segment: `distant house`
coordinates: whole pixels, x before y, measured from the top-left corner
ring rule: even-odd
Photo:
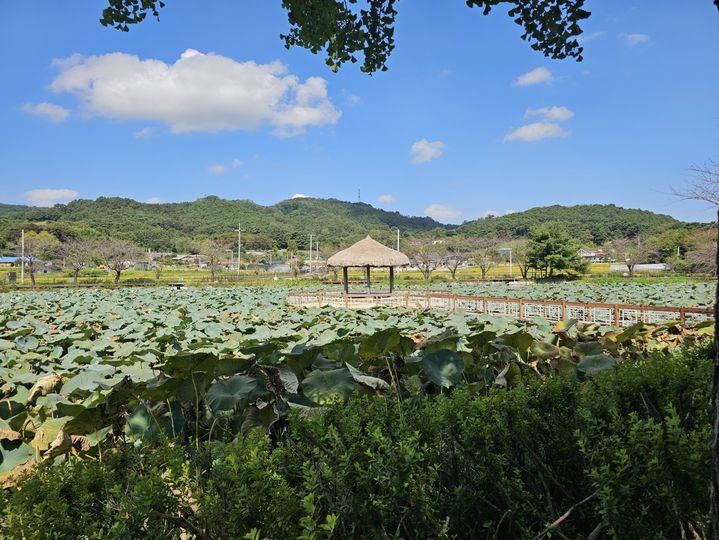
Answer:
[[[197,265],[200,261],[200,256],[193,254],[180,254],[172,257],[172,261],[176,263],[183,264],[193,264]]]
[[[606,260],[606,255],[602,249],[598,248],[594,249],[588,248],[581,248],[579,251],[579,256],[583,259],[589,262],[602,262]]]
[[[15,266],[19,264],[20,258],[15,256],[3,256],[5,257],[0,257],[0,267],[11,267]]]
[[[151,259],[154,261],[160,261],[173,257],[174,254],[170,252],[150,252],[149,254]]]

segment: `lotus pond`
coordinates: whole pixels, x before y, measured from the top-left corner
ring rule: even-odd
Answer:
[[[307,410],[360,393],[390,393],[401,399],[442,392],[456,385],[467,385],[481,393],[494,386],[512,387],[526,377],[547,377],[560,373],[580,379],[611,368],[618,362],[643,361],[685,342],[703,340],[713,333],[711,322],[684,329],[674,325],[638,325],[624,329],[589,325],[578,329],[570,320],[554,326],[543,320],[526,322],[437,311],[426,313],[388,307],[365,311],[323,309],[289,309],[285,304],[286,287],[254,288],[235,287],[174,290],[163,288],[14,293],[0,294],[0,481],[39,459],[62,459],[73,454],[100,456],[103,448],[121,442],[141,443],[161,433],[205,439],[231,436],[258,426],[271,431],[292,407]],[[462,292],[478,295],[476,287]]]

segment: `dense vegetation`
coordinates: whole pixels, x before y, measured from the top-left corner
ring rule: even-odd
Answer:
[[[713,333],[712,321],[682,327],[673,321],[660,325],[639,324],[621,329],[591,323],[578,329],[573,320],[553,324],[541,319],[525,322],[482,315],[470,316],[438,310],[421,312],[397,307],[369,310],[287,309],[282,288],[186,289],[182,291],[155,289],[1,294],[0,304],[0,480],[34,461],[75,453],[99,457],[102,447],[128,440],[139,442],[155,436],[159,430],[211,440],[222,433],[234,435],[252,426],[281,427],[293,407],[309,412],[357,393],[393,394],[400,398],[436,395],[456,386],[469,386],[481,394],[496,386],[515,387],[525,378],[545,378],[561,374],[583,377],[613,368],[619,362],[639,362],[683,344],[701,342]]]
[[[556,222],[572,234],[573,239],[589,243],[600,244],[607,240],[642,235],[656,235],[670,231],[684,232],[693,226],[663,215],[641,210],[624,209],[611,205],[598,205],[537,208],[500,217],[486,218],[464,223],[460,226],[443,225],[428,217],[409,217],[375,208],[365,203],[353,203],[330,199],[301,198],[284,201],[271,206],[262,206],[247,200],[230,200],[208,197],[192,202],[155,204],[140,203],[129,199],[100,197],[96,200],[79,200],[49,208],[36,208],[6,205],[0,206],[0,249],[16,242],[21,228],[32,230],[48,230],[62,241],[75,237],[113,237],[126,239],[155,250],[187,252],[207,237],[224,237],[230,241],[240,218],[246,234],[247,246],[268,249],[273,246],[283,248],[293,242],[302,249],[307,249],[310,232],[319,237],[323,247],[346,245],[363,237],[368,233],[378,240],[392,246],[397,227],[405,239],[420,236],[448,236],[457,235],[501,238],[526,237],[534,228],[547,222]],[[668,250],[676,250],[675,243],[669,242]]]
[[[295,410],[270,438],[257,429],[235,438],[218,424],[214,441],[199,445],[192,435],[166,438],[161,432],[141,447],[123,443],[97,460],[70,459],[58,465],[38,467],[0,495],[0,536],[29,539],[75,537],[80,530],[89,538],[180,538],[187,534],[199,538],[539,538],[543,537],[635,539],[705,537],[708,523],[711,359],[707,346],[629,363],[580,383],[573,375],[523,381],[511,389],[498,387],[479,393],[471,387],[432,397],[349,397],[347,402],[328,403],[311,416]]]
[[[686,225],[669,216],[638,209],[627,209],[611,205],[592,204],[588,205],[539,207],[498,217],[492,216],[462,224],[457,232],[475,236],[516,237],[526,237],[534,227],[546,223],[558,223],[565,226],[566,230],[571,231],[574,238],[600,245],[609,240],[618,238],[655,235],[673,228],[681,228]]]
[[[409,217],[375,208],[368,204],[307,198],[290,199],[271,206],[262,206],[247,200],[227,200],[216,197],[207,197],[193,202],[154,204],[141,203],[129,199],[100,197],[96,200],[79,200],[49,208],[27,208],[22,214],[15,211],[0,220],[2,236],[6,243],[16,240],[20,228],[33,229],[44,228],[54,233],[62,240],[69,236],[110,236],[127,239],[156,250],[187,252],[201,239],[223,235],[232,236],[240,218],[249,243],[254,235],[264,235],[267,249],[273,245],[284,248],[292,241],[302,248],[307,248],[310,232],[320,236],[324,244],[338,245],[347,241],[355,241],[370,232],[378,238],[391,238],[397,227],[407,236],[440,227],[439,223],[427,217]]]

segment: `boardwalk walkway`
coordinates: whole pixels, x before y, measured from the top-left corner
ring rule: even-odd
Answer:
[[[640,321],[658,324],[670,321],[689,322],[698,322],[713,319],[713,308],[702,308],[568,302],[553,300],[538,300],[507,298],[491,298],[476,296],[461,296],[443,292],[421,291],[396,292],[392,294],[379,293],[347,295],[338,292],[316,291],[314,292],[292,292],[287,295],[287,303],[293,306],[316,307],[328,306],[360,309],[382,306],[407,307],[417,309],[443,309],[453,311],[459,310],[469,313],[508,316],[523,320],[541,317],[551,321],[574,319],[582,323],[596,323],[623,327],[632,325]]]

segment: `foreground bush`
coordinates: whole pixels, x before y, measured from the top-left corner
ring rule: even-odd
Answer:
[[[567,538],[677,538],[706,534],[710,461],[709,383],[711,371],[710,350],[699,348],[624,366],[580,384],[572,378],[557,377],[478,397],[463,389],[449,395],[398,402],[385,398],[355,398],[346,405],[331,405],[311,415],[297,411],[284,426],[276,428],[273,440],[260,433],[226,443],[214,441],[198,447],[193,441],[162,441],[150,447],[127,447],[105,452],[101,460],[39,466],[13,488],[0,494],[0,536],[15,538],[179,538],[182,533],[199,538],[529,538],[539,535]]]

